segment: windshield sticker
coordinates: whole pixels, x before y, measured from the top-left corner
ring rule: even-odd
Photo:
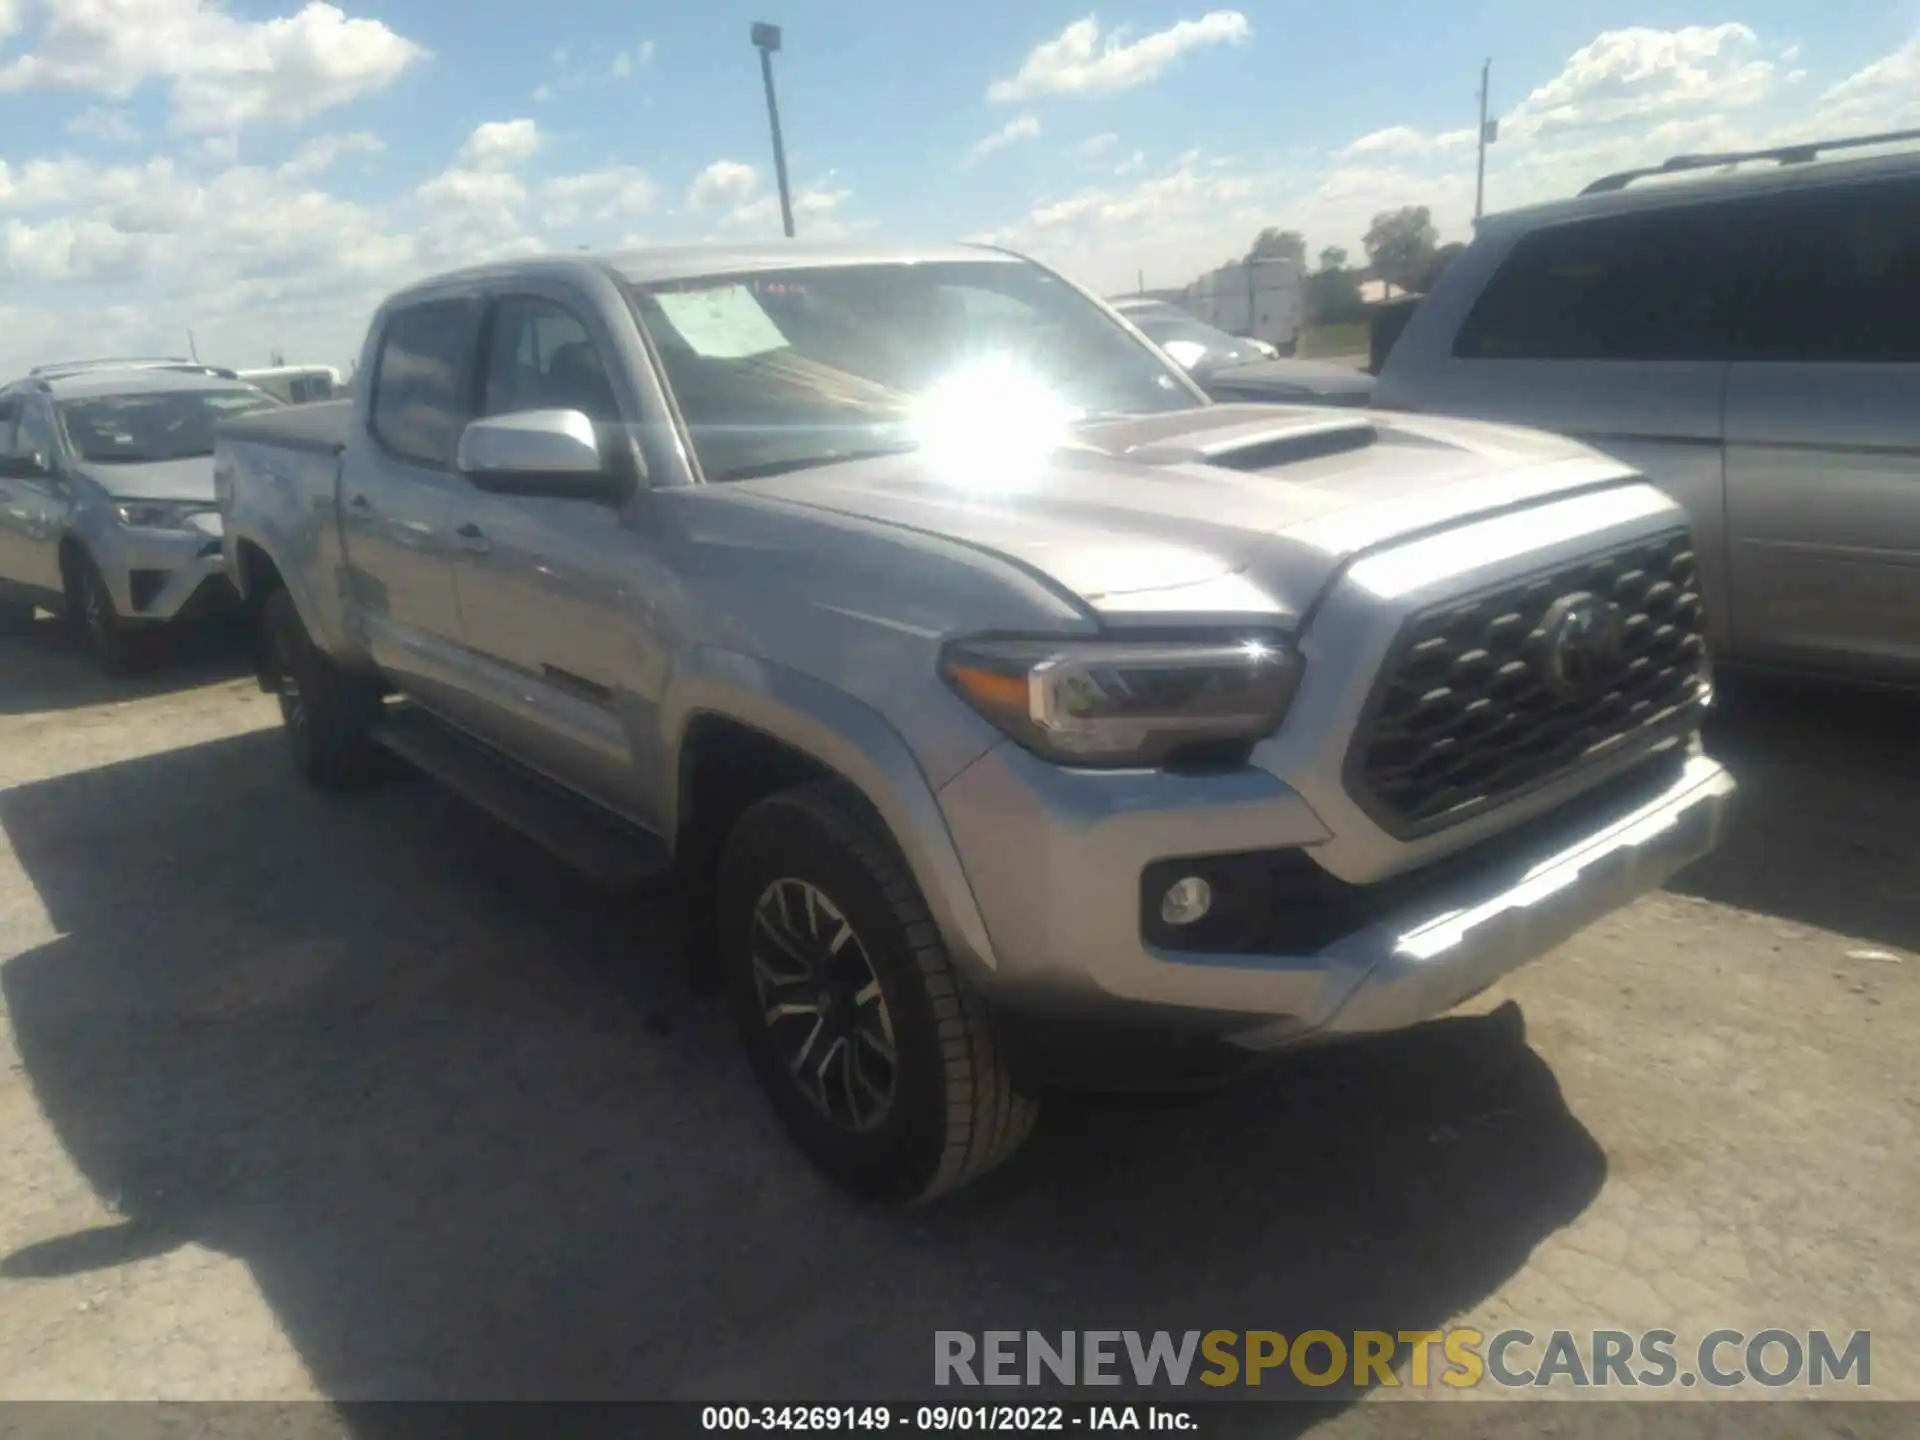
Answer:
[[[744,285],[732,285],[696,291],[658,293],[654,298],[672,326],[695,352],[705,358],[728,359],[744,358],[787,347],[788,340]]]

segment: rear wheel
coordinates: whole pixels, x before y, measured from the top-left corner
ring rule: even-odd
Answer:
[[[718,929],[722,964],[743,1038],[763,1086],[799,1147],[831,1178],[861,1195],[893,1201],[928,1200],[977,1177],[1011,1156],[1030,1133],[1037,1115],[1036,1104],[1014,1091],[988,1007],[953,966],[913,879],[878,825],[838,782],[815,782],[774,795],[749,809],[728,840],[718,876]]]
[[[110,678],[122,678],[136,671],[147,656],[146,636],[137,624],[131,624],[119,613],[106,582],[95,561],[83,550],[74,550],[67,566],[66,580],[69,620],[102,672]]]
[[[371,776],[376,751],[370,733],[381,712],[381,693],[376,679],[341,669],[315,646],[288,591],[277,589],[268,596],[261,610],[263,639],[282,718],[284,734],[297,769],[313,784],[324,789],[346,788]]]

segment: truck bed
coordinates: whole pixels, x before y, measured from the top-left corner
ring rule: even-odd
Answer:
[[[236,441],[271,445],[326,454],[339,454],[345,447],[352,427],[353,401],[349,398],[303,405],[269,408],[223,422],[219,428],[220,436]]]

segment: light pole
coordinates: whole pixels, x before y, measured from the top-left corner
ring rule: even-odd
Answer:
[[[1491,61],[1489,57],[1483,65],[1479,95],[1479,125],[1477,149],[1475,217],[1476,223],[1481,217],[1483,207],[1486,146],[1497,137],[1497,121],[1488,120],[1489,82]]]
[[[775,166],[785,237],[793,238],[795,234],[786,160],[774,88],[771,55],[781,49],[781,28],[775,25],[757,22],[751,26],[751,41],[759,52],[771,132]]]

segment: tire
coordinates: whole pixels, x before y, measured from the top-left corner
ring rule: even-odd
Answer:
[[[917,887],[889,839],[842,783],[814,782],[773,795],[750,808],[734,828],[721,857],[716,890],[720,960],[737,1023],[761,1084],[799,1147],[828,1177],[862,1197],[893,1202],[925,1202],[971,1181],[1012,1156],[1033,1129],[1039,1107],[1015,1091],[987,1004],[955,970]]]
[[[119,614],[104,578],[91,556],[83,550],[73,551],[66,575],[68,616],[76,637],[86,648],[103,674],[112,679],[124,678],[137,672],[150,654],[146,642],[151,638]]]
[[[376,680],[340,668],[315,646],[288,591],[278,588],[269,594],[261,610],[262,635],[281,712],[284,733],[296,767],[309,782],[323,790],[339,790],[364,782],[375,773],[376,749],[370,733],[381,712],[381,692]]]

